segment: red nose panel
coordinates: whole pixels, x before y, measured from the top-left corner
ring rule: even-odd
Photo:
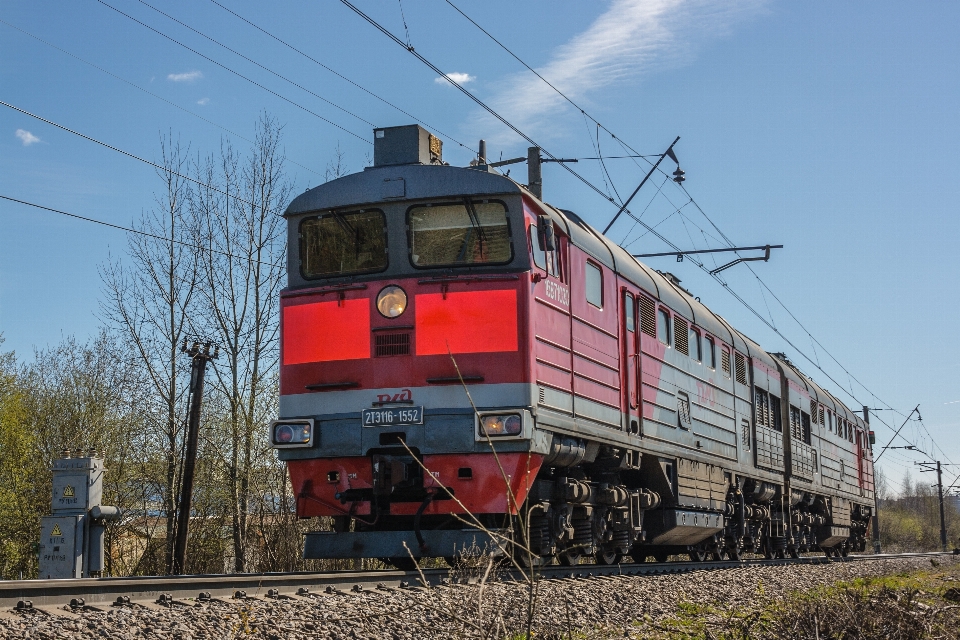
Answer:
[[[370,358],[370,303],[368,299],[356,299],[287,306],[283,309],[283,363],[288,365],[315,362]]]
[[[416,319],[416,355],[446,354],[448,350],[453,353],[466,353],[518,351],[518,337],[517,294],[515,290],[492,290],[486,291],[426,294],[419,294],[415,296]]]

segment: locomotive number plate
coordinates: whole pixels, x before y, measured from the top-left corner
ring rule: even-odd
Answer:
[[[382,426],[399,426],[418,425],[423,423],[423,406],[415,406],[417,407],[381,409],[364,409],[361,413],[363,427]]]

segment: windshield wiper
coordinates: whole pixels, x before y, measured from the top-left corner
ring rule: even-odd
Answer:
[[[486,236],[483,228],[481,224],[477,213],[472,202],[469,198],[463,198],[466,210],[472,226],[477,234],[480,246],[480,254],[482,259],[484,252],[484,246],[486,242]],[[466,244],[466,237],[464,243]]]
[[[332,214],[340,227],[349,235],[354,236],[355,252],[355,256],[359,256],[360,242],[360,232],[351,225],[342,214],[333,209]]]

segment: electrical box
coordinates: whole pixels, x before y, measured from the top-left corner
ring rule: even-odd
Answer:
[[[81,577],[83,573],[84,526],[87,517],[83,515],[72,515],[70,516],[46,516],[41,518],[41,537],[39,549],[40,579],[64,579]]]
[[[442,164],[442,141],[417,124],[375,129],[374,146],[374,167],[409,164]]]
[[[92,453],[84,457],[65,457],[54,461],[52,467],[52,515],[41,517],[41,537],[39,545],[39,578],[44,579],[62,579],[98,576],[103,569],[103,529],[107,520],[119,518],[119,512],[116,508],[101,506],[105,470],[103,461]]]

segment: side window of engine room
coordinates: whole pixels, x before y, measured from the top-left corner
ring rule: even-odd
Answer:
[[[664,308],[659,308],[657,316],[657,337],[660,342],[668,346],[672,345],[671,334],[671,327],[669,314]]]

